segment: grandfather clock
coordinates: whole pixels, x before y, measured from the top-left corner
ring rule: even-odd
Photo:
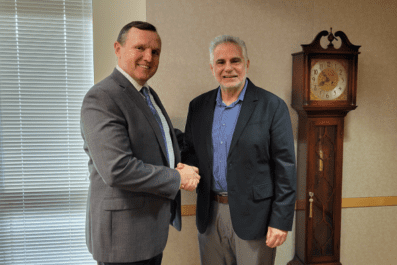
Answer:
[[[287,265],[340,265],[341,199],[344,122],[344,118],[348,112],[356,108],[357,64],[360,46],[353,45],[342,31],[337,31],[334,36],[331,28],[330,32],[324,30],[317,34],[311,44],[302,45],[303,51],[293,54],[292,105],[299,115],[298,150],[297,164],[298,168],[298,188],[297,195],[299,208],[296,214],[296,242],[295,257]],[[321,39],[326,36],[329,42],[326,48],[321,47]],[[340,41],[341,45],[336,50],[332,41]]]

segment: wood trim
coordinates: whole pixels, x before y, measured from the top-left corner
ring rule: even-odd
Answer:
[[[348,198],[342,198],[342,208],[351,208],[372,207],[395,206],[397,206],[397,196],[387,196],[383,197],[370,197]],[[196,215],[196,205],[183,205],[181,209],[182,216],[192,216]],[[297,200],[295,210],[305,210],[305,205],[304,200]]]
[[[386,196],[384,197],[370,197],[348,198],[343,198],[342,201],[342,208],[351,208],[372,207],[393,206],[397,206],[397,196]],[[303,200],[298,200],[296,203],[296,210],[304,210],[305,208],[305,204]]]
[[[342,208],[348,208],[363,207],[367,207],[388,206],[397,206],[397,196],[388,196],[384,197],[372,197],[352,198],[346,198],[342,199]]]
[[[196,215],[196,205],[182,205],[181,210],[181,215],[184,216],[192,216]]]

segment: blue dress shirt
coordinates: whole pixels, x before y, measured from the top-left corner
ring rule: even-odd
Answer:
[[[239,116],[248,82],[246,79],[245,85],[237,100],[228,106],[222,101],[221,90],[222,89],[218,88],[212,128],[213,161],[213,176],[214,176],[212,188],[214,192],[218,193],[227,191],[227,183],[226,179],[227,169],[227,157],[237,121]]]

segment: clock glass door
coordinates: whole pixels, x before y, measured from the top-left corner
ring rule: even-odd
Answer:
[[[329,262],[337,259],[340,251],[336,251],[335,236],[340,230],[335,227],[338,223],[338,206],[337,197],[338,173],[336,169],[338,160],[337,152],[338,146],[338,124],[332,120],[318,120],[313,123],[311,134],[312,139],[311,143],[315,146],[312,150],[310,166],[311,174],[314,177],[310,180],[308,193],[309,203],[309,212],[308,233],[310,234],[308,242],[308,255],[311,262]]]

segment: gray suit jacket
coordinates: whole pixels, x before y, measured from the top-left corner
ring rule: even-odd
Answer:
[[[179,189],[180,181],[179,173],[174,169],[169,168],[166,156],[166,149],[159,126],[149,108],[141,95],[119,71],[115,69],[111,75],[92,87],[87,93],[84,99],[81,112],[81,128],[84,141],[84,149],[89,157],[90,183],[87,206],[86,235],[87,246],[94,259],[103,262],[131,262],[148,259],[162,252],[166,244],[170,222],[176,229],[181,230],[180,193]],[[156,93],[151,90],[153,96],[168,122],[175,152],[176,163],[180,162],[180,155],[177,140],[170,120]]]

